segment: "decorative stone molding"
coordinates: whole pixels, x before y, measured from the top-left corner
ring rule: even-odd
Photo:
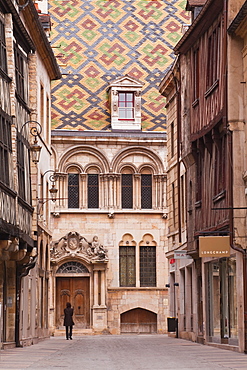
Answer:
[[[141,91],[144,84],[128,75],[120,77],[113,81],[109,85],[109,92],[111,108],[111,125],[112,129],[140,130],[141,130]],[[119,92],[128,92],[134,94],[134,103],[133,107],[134,111],[133,117],[129,119],[121,119],[119,112]]]
[[[51,262],[56,263],[62,259],[69,257],[80,257],[85,260],[89,263],[95,263],[99,262],[100,263],[104,262],[104,263],[108,261],[107,251],[104,247],[99,241],[96,235],[93,238],[91,243],[83,236],[76,232],[70,232],[64,236],[57,241],[52,243],[51,254]]]

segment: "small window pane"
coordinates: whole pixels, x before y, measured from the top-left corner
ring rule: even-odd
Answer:
[[[126,99],[127,101],[131,101],[132,103],[133,99],[133,94],[131,93],[127,93],[126,95]]]

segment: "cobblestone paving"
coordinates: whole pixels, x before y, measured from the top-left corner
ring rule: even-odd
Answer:
[[[247,369],[247,355],[202,345],[179,339],[169,337],[165,335],[145,335],[133,336],[129,335],[115,336],[108,335],[106,336],[87,336],[75,338],[73,341],[67,341],[63,338],[59,337],[51,338],[29,347],[12,349],[0,351],[0,369],[16,369],[20,370],[25,369],[52,369],[101,370],[140,370],[181,369],[185,370],[190,369],[196,370],[203,369],[212,370]]]

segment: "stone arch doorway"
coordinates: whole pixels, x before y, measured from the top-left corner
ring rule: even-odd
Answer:
[[[120,315],[120,327],[121,333],[127,333],[148,334],[157,333],[157,314],[148,310],[140,308],[136,308],[125,312]]]
[[[66,303],[69,301],[74,309],[74,314],[73,319],[75,323],[75,328],[90,328],[90,275],[87,267],[80,263],[75,261],[65,263],[59,267],[56,273],[56,325],[59,329],[59,327],[63,326],[64,312],[64,308],[66,307]]]

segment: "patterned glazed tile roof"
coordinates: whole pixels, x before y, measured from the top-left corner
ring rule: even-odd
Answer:
[[[181,37],[182,25],[189,22],[189,14],[185,12],[186,0],[49,0],[49,11],[52,18],[53,28],[51,40],[53,47],[63,74],[61,80],[53,83],[52,124],[52,129],[85,130],[110,130],[110,115],[107,88],[110,82],[119,77],[127,74],[141,81],[144,85],[142,92],[142,129],[150,131],[166,129],[166,122],[164,98],[159,94],[158,86],[162,78],[174,59],[173,48]]]

